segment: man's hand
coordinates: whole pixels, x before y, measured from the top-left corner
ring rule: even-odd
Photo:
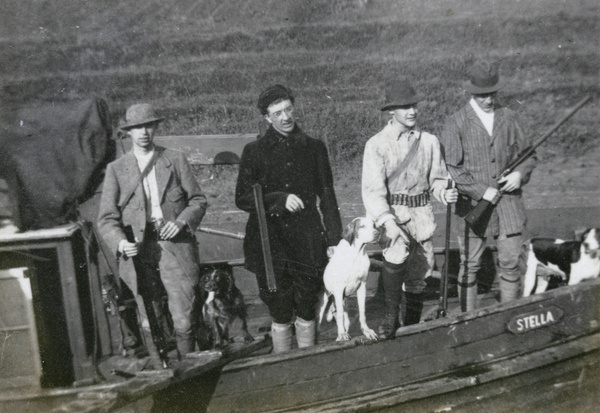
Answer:
[[[159,235],[162,240],[169,240],[175,237],[182,229],[185,223],[181,221],[167,221],[160,230]]]
[[[127,257],[133,257],[137,255],[139,251],[138,249],[139,245],[137,238],[135,243],[128,242],[126,239],[120,241],[118,248],[118,251],[122,254]]]
[[[443,193],[442,194],[442,202],[446,205],[454,203],[456,203],[458,199],[458,191],[455,187],[450,189],[445,189]]]
[[[397,224],[394,219],[389,219],[384,223],[385,231],[386,229],[385,235],[391,239],[390,246],[394,244],[399,238],[408,245],[410,241],[408,237],[404,230],[400,228]]]
[[[499,200],[501,195],[498,189],[492,187],[488,187],[482,198],[483,199],[495,205],[498,201]]]
[[[289,194],[286,200],[286,202],[285,206],[288,211],[293,212],[298,212],[304,209],[304,204],[302,200],[296,195],[292,194]]]
[[[520,171],[515,171],[498,180],[498,183],[502,185],[500,189],[504,192],[511,192],[516,190],[521,187],[521,183],[522,177]]]

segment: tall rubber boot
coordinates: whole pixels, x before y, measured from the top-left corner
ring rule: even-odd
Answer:
[[[423,307],[423,294],[421,293],[418,294],[405,292],[404,294],[406,302],[405,303],[404,326],[411,325],[420,323]]]
[[[477,307],[477,286],[476,282],[465,284],[459,282],[458,285],[459,300],[462,313],[463,312],[475,310]]]
[[[511,301],[520,298],[520,280],[513,281],[507,280],[500,276],[500,302],[506,302]]]
[[[283,324],[272,322],[271,329],[271,333],[273,345],[273,353],[280,353],[285,352],[291,350],[292,340],[292,329],[291,322]]]
[[[395,338],[395,333],[399,326],[398,315],[399,317],[399,307],[402,283],[402,270],[405,264],[395,265],[386,263],[381,273],[381,281],[382,279],[385,295],[385,316],[383,322],[379,327],[378,332],[381,338],[386,339],[391,339]]]
[[[295,323],[296,336],[298,348],[310,347],[316,344],[316,321],[315,319],[307,321],[297,316]]]

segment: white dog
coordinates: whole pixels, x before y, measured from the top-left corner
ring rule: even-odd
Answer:
[[[325,292],[322,298],[319,319],[319,325],[322,321],[325,311],[329,308],[327,320],[331,321],[335,312],[338,333],[336,341],[350,341],[349,328],[349,319],[347,311],[344,306],[345,297],[356,292],[358,302],[360,326],[363,334],[370,340],[377,340],[377,334],[367,326],[365,312],[366,290],[366,283],[370,266],[370,260],[365,250],[366,244],[375,241],[380,235],[372,220],[364,217],[355,219],[344,229],[343,238],[336,247],[324,272],[324,278]],[[333,296],[334,303],[330,303]],[[331,307],[335,305],[335,310]]]

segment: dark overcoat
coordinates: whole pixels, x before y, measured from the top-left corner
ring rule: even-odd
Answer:
[[[531,145],[530,139],[523,130],[516,112],[504,107],[495,107],[492,137],[487,131],[470,103],[447,119],[440,140],[445,152],[445,160],[449,171],[456,184],[460,195],[456,207],[456,214],[463,217],[482,199],[487,187],[497,187],[497,181],[509,163],[515,160],[520,153]],[[525,229],[526,215],[521,189],[512,192],[504,194],[494,209],[486,231],[487,235],[497,236],[501,232],[507,235],[520,233]],[[534,155],[514,169],[522,174],[522,186],[527,183],[536,164],[536,158]],[[460,224],[464,227],[464,220],[459,220]]]
[[[264,264],[253,192],[253,184],[258,183],[262,186],[269,234],[270,245],[276,270],[291,262],[299,265],[309,271],[322,270],[327,263],[326,251],[328,246],[336,245],[341,238],[342,229],[340,215],[334,191],[332,173],[325,144],[321,141],[307,136],[296,126],[287,138],[270,127],[262,138],[245,146],[241,159],[235,199],[237,207],[250,213],[246,228],[246,236],[244,242],[245,265],[248,270],[257,273],[264,273]],[[306,207],[300,212],[292,213],[286,210],[285,203],[289,194],[294,194],[301,198]]]
[[[159,153],[155,168],[160,204],[165,221],[180,220],[187,223],[188,228],[172,239],[179,262],[186,274],[193,279],[199,280],[198,248],[193,235],[205,214],[207,205],[206,199],[201,190],[183,153],[157,146],[155,148]],[[124,227],[130,226],[141,245],[145,236],[146,224],[146,203],[143,187],[141,183],[134,188],[141,174],[135,156],[132,151],[107,165],[99,212],[98,225],[100,233],[112,252],[118,255],[118,247],[121,240],[126,239]],[[132,260],[119,256],[119,275],[136,294],[138,282]],[[133,188],[134,192],[127,204],[119,207]]]

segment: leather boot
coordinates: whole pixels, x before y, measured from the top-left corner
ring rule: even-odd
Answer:
[[[285,352],[291,350],[292,340],[292,329],[291,322],[283,324],[272,322],[271,329],[271,333],[273,345],[273,353],[280,353]]]
[[[381,273],[381,281],[382,279],[385,295],[385,316],[383,322],[379,327],[378,332],[381,339],[391,339],[395,338],[395,333],[399,326],[398,315],[399,317],[399,307],[402,281],[402,269],[405,265],[397,266],[394,268],[387,267],[394,265],[386,264]]]
[[[316,344],[316,321],[315,319],[307,321],[297,316],[295,323],[296,336],[298,348],[310,347]]]
[[[423,294],[421,293],[418,294],[405,292],[404,296],[405,298],[405,303],[404,326],[416,324],[420,323],[423,306]]]

